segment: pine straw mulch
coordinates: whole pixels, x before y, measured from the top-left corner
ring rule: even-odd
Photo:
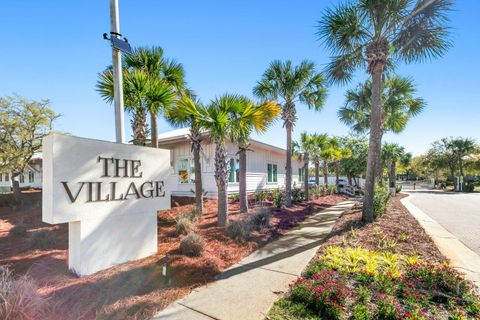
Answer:
[[[215,275],[237,262],[264,244],[280,236],[316,211],[332,206],[347,198],[339,195],[329,195],[307,203],[299,204],[287,209],[271,209],[271,227],[261,232],[254,233],[249,241],[235,241],[226,236],[223,229],[216,226],[216,201],[206,200],[204,213],[199,219],[194,230],[204,238],[205,250],[200,257],[192,258],[181,255],[179,251],[179,243],[183,235],[179,236],[175,235],[175,220],[179,214],[191,210],[192,206],[177,207],[158,213],[158,254],[143,259],[122,264],[94,274],[80,278],[68,271],[67,264],[68,228],[66,224],[52,226],[41,222],[41,209],[38,201],[15,210],[0,207],[0,266],[8,266],[16,276],[27,274],[35,281],[40,294],[48,300],[47,319],[144,319],[150,317],[174,301],[186,295],[194,288],[214,280]],[[54,240],[47,250],[30,250],[30,239],[32,234],[41,230],[47,230]],[[8,230],[20,223],[26,224],[28,230],[26,237],[11,237]],[[238,203],[230,203],[230,220],[243,218],[239,212]],[[170,277],[163,277],[161,272],[167,258]]]
[[[319,256],[323,255],[327,247],[334,246],[344,247],[348,246],[361,247],[371,250],[379,250],[387,243],[393,243],[393,248],[392,252],[408,256],[416,255],[428,263],[443,263],[448,261],[440,252],[434,243],[417,221],[399,201],[407,195],[399,194],[389,200],[385,214],[378,218],[372,223],[366,224],[361,221],[362,209],[362,204],[358,203],[351,209],[343,213],[336,223],[330,235],[320,248],[317,254]]]

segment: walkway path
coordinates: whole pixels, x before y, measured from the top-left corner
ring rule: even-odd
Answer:
[[[288,290],[288,285],[299,276],[307,264],[315,254],[324,239],[328,235],[341,213],[353,205],[354,201],[346,201],[313,215],[282,237],[266,245],[219,275],[217,281],[196,289],[185,298],[176,302],[160,313],[153,319],[186,320],[203,320],[207,319],[234,320],[251,320],[264,319],[272,305],[278,298],[280,294]]]

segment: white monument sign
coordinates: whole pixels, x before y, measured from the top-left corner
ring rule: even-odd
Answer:
[[[87,275],[120,263],[145,257],[157,253],[157,220],[156,211],[170,208],[170,194],[165,185],[170,169],[170,151],[166,150],[115,143],[57,134],[52,134],[43,139],[43,204],[42,217],[43,221],[52,224],[69,222],[69,238],[68,261],[70,269],[81,275]]]

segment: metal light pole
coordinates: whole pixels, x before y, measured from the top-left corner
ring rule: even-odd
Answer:
[[[124,120],[124,112],[123,89],[122,69],[121,52],[112,45],[112,60],[114,83],[114,94],[115,116],[116,142],[119,143],[125,143]],[[118,0],[110,0],[110,15],[111,37],[115,37],[120,34],[120,30],[118,6]]]

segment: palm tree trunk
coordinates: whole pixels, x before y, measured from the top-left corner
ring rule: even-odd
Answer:
[[[320,165],[318,160],[316,160],[315,163],[315,182],[318,188],[319,184],[319,167]]]
[[[146,137],[148,129],[147,126],[146,119],[146,115],[145,111],[143,107],[140,107],[135,110],[133,118],[131,121],[132,130],[133,134],[133,143],[134,145],[138,145],[145,146],[146,142]]]
[[[239,150],[239,192],[240,212],[243,213],[247,213],[248,211],[248,203],[246,187],[246,174],[247,170],[246,169],[247,159],[246,155],[247,151],[245,147],[240,147]]]
[[[324,183],[325,187],[328,187],[328,164],[326,160],[325,159],[323,163],[323,167]]]
[[[308,153],[305,153],[304,156],[304,196],[306,201],[310,200],[309,199],[309,186],[308,182],[309,176],[308,167],[309,161],[309,157]]]
[[[373,205],[376,173],[376,162],[380,155],[381,151],[381,103],[382,81],[382,72],[383,68],[377,68],[381,70],[375,70],[372,73],[372,92],[371,97],[372,109],[370,121],[370,133],[366,175],[362,220],[365,222],[372,222],[374,219],[374,209]]]
[[[340,193],[339,180],[340,161],[339,160],[335,160],[335,169],[336,181],[336,185],[337,193]]]
[[[286,195],[285,204],[287,207],[291,207],[292,203],[292,194],[291,190],[292,184],[292,164],[291,166],[292,158],[292,125],[290,122],[286,122],[285,125],[286,131],[287,147],[286,157],[285,180],[285,191]]]
[[[377,174],[377,179],[378,183],[382,183],[383,181],[383,172],[382,161],[382,157],[381,152],[379,152],[376,159],[376,166],[375,170]],[[380,149],[381,150],[382,141],[383,135],[383,131],[382,131],[379,139]]]
[[[154,148],[158,148],[158,119],[156,114],[151,114],[153,113],[150,114],[151,118],[151,146]]]
[[[198,141],[192,142],[193,156],[194,160],[195,178],[195,197],[196,211],[199,216],[203,213],[203,195],[202,176],[201,165],[200,154],[201,146],[200,141],[196,140]]]
[[[219,226],[226,226],[228,221],[228,201],[227,197],[228,175],[226,153],[225,145],[223,143],[216,141],[215,160],[215,178],[217,186],[218,193],[217,210],[217,222]]]

